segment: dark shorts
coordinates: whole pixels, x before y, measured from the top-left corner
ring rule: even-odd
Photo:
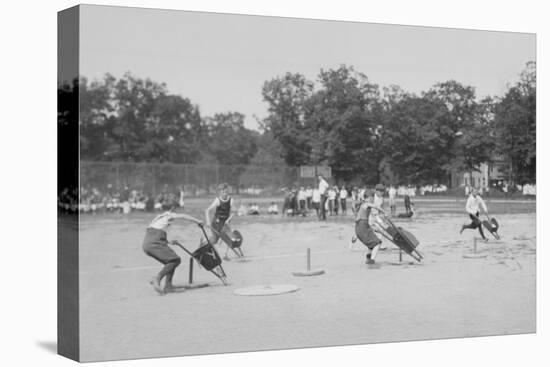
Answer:
[[[212,221],[211,225],[212,229],[213,229],[212,234],[217,238],[223,233],[225,224],[225,220],[221,220],[216,218]]]
[[[212,229],[211,234],[212,232],[212,238],[211,236],[210,241],[214,244],[218,242],[220,238],[227,244],[231,244],[231,238],[229,234],[227,233],[227,229],[225,225],[226,220],[221,220],[217,218],[216,218],[212,221],[211,225]]]
[[[360,220],[356,222],[355,230],[357,238],[366,246],[370,249],[373,249],[377,245],[379,245],[382,241],[376,236],[374,231],[369,225],[367,220]]]
[[[481,220],[479,218],[479,211],[475,216],[471,214],[469,214],[470,220],[471,218],[472,224],[473,224],[477,226],[481,226]]]
[[[164,264],[181,261],[181,258],[169,247],[165,231],[160,230],[152,228],[147,228],[145,237],[143,243],[143,249],[146,254],[152,257],[158,261]]]

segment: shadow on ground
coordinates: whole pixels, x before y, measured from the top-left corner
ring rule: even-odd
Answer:
[[[36,344],[47,351],[52,353],[57,354],[57,343],[54,341],[37,341]]]

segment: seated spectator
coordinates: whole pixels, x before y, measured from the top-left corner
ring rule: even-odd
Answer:
[[[237,215],[239,216],[243,216],[246,215],[247,211],[247,209],[244,204],[241,203],[241,204],[238,209],[237,211]]]
[[[268,214],[278,214],[278,207],[276,203],[272,201],[268,209]]]
[[[250,205],[249,203],[248,214],[249,215],[259,215],[259,208],[255,203],[251,203]]]

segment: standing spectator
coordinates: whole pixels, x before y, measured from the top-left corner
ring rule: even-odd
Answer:
[[[313,208],[316,212],[317,217],[320,218],[320,206],[321,198],[320,191],[316,188],[312,190],[312,206]]]
[[[318,174],[318,179],[319,183],[318,188],[320,195],[320,220],[326,220],[326,211],[325,204],[327,200],[327,191],[329,187],[328,183],[325,179],[322,174]]]
[[[268,214],[278,214],[278,208],[276,203],[272,201],[268,209]]]
[[[404,197],[404,202],[406,214],[409,214],[411,211],[411,203],[410,196],[407,194],[405,194]]]
[[[298,212],[298,191],[297,187],[293,185],[291,191],[290,204],[292,211],[292,216],[296,215]]]
[[[332,187],[335,193],[334,206],[334,214],[337,215],[338,215],[339,209],[339,190],[337,186],[336,185]]]
[[[182,185],[180,185],[179,188],[179,207],[183,209],[184,207],[184,197],[185,193],[184,190],[184,186]]]
[[[334,187],[328,189],[328,201],[329,215],[332,216],[334,215],[335,211],[336,192],[334,188]]]
[[[390,185],[390,187],[388,191],[389,201],[390,208],[391,214],[392,216],[396,214],[396,203],[395,201],[397,192],[394,186],[392,185]]]
[[[342,215],[346,215],[347,213],[347,205],[346,201],[348,196],[348,192],[343,183],[339,195],[340,200],[340,204],[342,211]]]
[[[306,191],[306,202],[307,210],[311,210],[312,208],[312,203],[313,189],[309,186],[307,186]]]
[[[305,216],[306,214],[306,189],[305,191],[304,187],[300,187],[297,196],[300,214],[301,212],[302,216]]]

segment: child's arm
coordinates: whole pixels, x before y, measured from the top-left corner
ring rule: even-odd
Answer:
[[[375,209],[379,212],[383,214],[385,214],[385,211],[381,208],[380,207],[375,205],[371,203],[364,203],[369,207]]]
[[[182,214],[172,214],[172,217],[175,219],[182,219],[190,221],[195,223],[199,225],[202,225],[203,223],[202,221],[196,218],[186,214],[180,213]]]
[[[482,207],[485,212],[485,213],[488,217],[489,213],[488,215],[488,210],[486,204],[482,198],[480,197],[479,196],[479,200]]]
[[[218,204],[218,202],[217,197],[205,211],[205,217],[206,221],[205,223],[209,226],[211,225],[210,212],[216,208]]]

